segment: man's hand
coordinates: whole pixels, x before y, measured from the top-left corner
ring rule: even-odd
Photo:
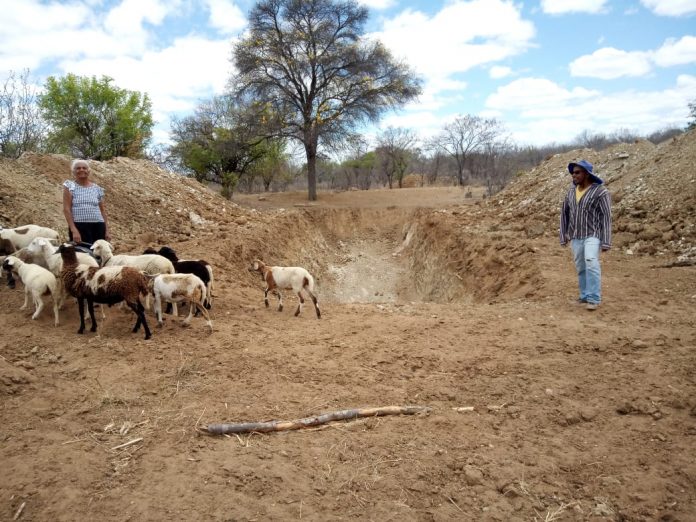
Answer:
[[[82,240],[80,232],[76,229],[72,231],[72,237],[74,242],[79,243],[82,241]]]

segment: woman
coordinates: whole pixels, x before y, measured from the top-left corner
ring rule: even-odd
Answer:
[[[99,239],[111,240],[104,202],[104,189],[89,180],[90,170],[89,163],[85,160],[77,159],[72,162],[71,169],[74,180],[66,180],[63,184],[63,208],[65,217],[69,227],[69,237],[71,241],[93,243]]]

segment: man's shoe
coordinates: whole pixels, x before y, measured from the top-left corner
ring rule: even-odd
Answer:
[[[592,311],[597,310],[599,306],[599,304],[597,303],[587,303],[586,308],[587,310]]]

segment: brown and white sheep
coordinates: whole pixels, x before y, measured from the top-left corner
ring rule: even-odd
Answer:
[[[265,283],[264,294],[264,302],[266,307],[269,307],[268,293],[272,291],[279,299],[278,311],[283,311],[282,296],[280,290],[291,290],[299,297],[299,303],[294,315],[299,317],[304,303],[303,291],[307,292],[313,303],[317,318],[321,319],[321,314],[316,296],[314,294],[314,278],[307,270],[301,267],[289,267],[269,266],[259,260],[255,260],[249,270],[253,272],[257,272],[261,274],[262,279]]]
[[[92,325],[90,331],[95,332],[97,327],[93,304],[98,303],[111,305],[124,301],[138,317],[132,332],[137,332],[142,324],[144,328],[146,341],[152,336],[147,323],[141,298],[149,295],[148,282],[147,277],[138,269],[126,266],[105,267],[101,268],[78,264],[74,245],[65,242],[58,249],[63,261],[63,268],[61,275],[65,289],[71,295],[77,298],[78,302],[80,318],[80,326],[77,333],[82,334],[85,328],[84,313],[84,303],[86,299]]]
[[[189,303],[189,315],[183,320],[184,325],[189,325],[195,308],[204,316],[211,333],[213,329],[212,322],[207,310],[204,305],[206,298],[206,286],[200,278],[192,274],[162,274],[153,278],[150,282],[151,290],[154,295],[154,307],[158,322],[158,326],[162,327],[162,301],[173,303],[173,315],[177,315],[176,303]]]

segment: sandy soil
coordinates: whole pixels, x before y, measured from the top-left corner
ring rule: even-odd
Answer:
[[[257,211],[255,221],[224,230],[215,243],[203,235],[171,242],[184,253],[210,258],[218,278],[212,336],[199,318],[187,330],[171,317],[149,342],[130,332],[134,317],[113,307],[97,333],[78,336],[75,303],[67,303],[58,329],[47,311],[34,323],[20,310],[22,292],[0,287],[0,415],[0,519],[10,520],[23,504],[20,520],[342,520],[694,520],[696,511],[696,317],[695,267],[663,268],[666,258],[631,256],[617,249],[603,258],[605,303],[594,313],[571,304],[577,288],[569,251],[561,249],[553,236],[528,238],[520,231],[502,230],[471,205],[447,213],[364,203],[360,193],[344,193],[346,209],[327,198],[327,207]],[[261,283],[243,269],[250,256],[263,254],[268,259],[300,259],[316,273],[323,318],[317,321],[309,305],[298,319],[290,296],[282,313],[263,307]],[[208,423],[296,418],[343,408],[407,404],[432,406],[430,415],[338,422],[316,430],[210,438],[196,429]],[[419,190],[413,196],[425,206],[441,208],[439,191]]]
[[[449,187],[442,187],[387,189],[373,189],[366,191],[353,190],[349,191],[321,192],[320,202],[308,202],[306,191],[283,192],[258,194],[237,194],[233,195],[233,201],[244,207],[262,209],[288,207],[357,208],[385,208],[389,207],[408,208],[440,208],[446,206],[471,203],[481,199],[485,192],[483,187]]]

